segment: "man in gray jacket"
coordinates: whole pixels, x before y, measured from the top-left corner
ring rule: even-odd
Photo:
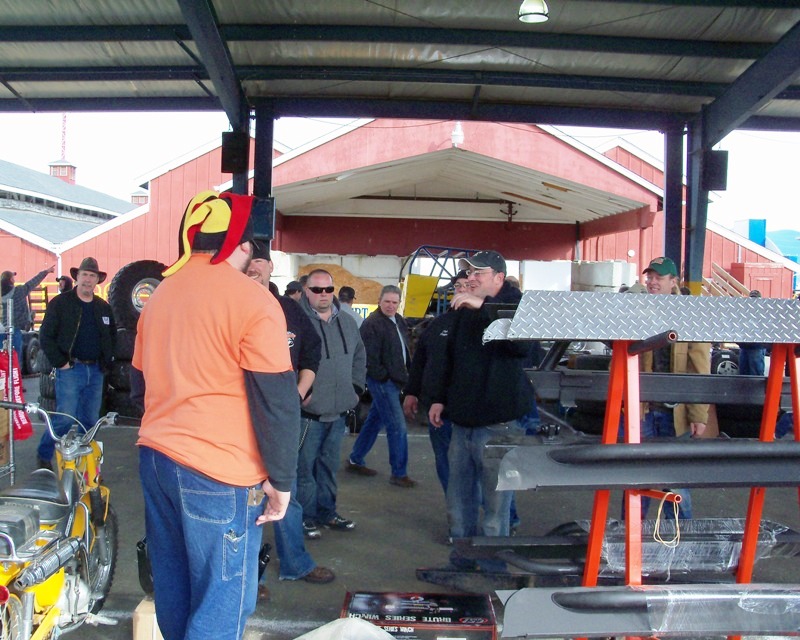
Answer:
[[[340,461],[341,443],[345,429],[344,418],[347,411],[355,407],[365,387],[366,365],[366,353],[355,319],[340,311],[331,273],[318,268],[309,274],[306,289],[306,296],[301,299],[300,304],[311,319],[322,340],[322,354],[311,394],[304,400],[301,407],[302,423],[301,427],[302,439],[298,465],[298,500],[303,508],[304,532],[308,538],[320,538],[319,526],[342,531],[353,530],[355,522],[338,515],[336,508],[337,485],[336,476]]]

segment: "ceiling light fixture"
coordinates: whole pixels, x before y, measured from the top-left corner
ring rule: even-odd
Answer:
[[[545,0],[523,0],[519,10],[518,18],[521,22],[530,24],[535,23],[539,23],[547,21],[549,17],[549,10]]]

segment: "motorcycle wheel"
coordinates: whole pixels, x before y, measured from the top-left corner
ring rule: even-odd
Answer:
[[[89,555],[91,583],[90,581],[91,593],[95,595],[90,602],[90,613],[96,613],[101,610],[112,586],[118,555],[118,526],[116,514],[112,505],[109,505],[105,523],[105,545],[109,562],[105,567],[100,562],[100,555],[98,546],[100,542],[96,538]]]
[[[16,595],[10,594],[8,601],[0,609],[0,640],[17,640],[22,637],[21,620],[22,622],[22,603]]]

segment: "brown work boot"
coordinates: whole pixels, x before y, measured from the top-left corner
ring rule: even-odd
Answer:
[[[406,476],[399,477],[395,476],[391,476],[389,482],[393,485],[404,488],[411,488],[415,487],[417,483],[413,480]]]
[[[364,465],[359,465],[353,462],[348,459],[346,467],[347,471],[358,475],[367,476],[373,476],[377,475],[377,471],[368,467]]]
[[[317,566],[309,573],[300,579],[312,584],[326,584],[332,582],[335,578],[334,572],[328,568]]]
[[[265,602],[269,600],[270,594],[268,587],[263,584],[259,584],[258,587],[257,600],[261,602]]]

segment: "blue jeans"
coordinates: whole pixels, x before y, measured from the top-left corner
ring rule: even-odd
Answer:
[[[336,516],[337,484],[336,476],[340,463],[341,444],[345,429],[345,421],[343,416],[329,422],[324,422],[302,417],[301,430],[304,435],[299,453],[297,499],[302,509],[302,519],[324,524],[328,522]]]
[[[79,420],[84,429],[90,429],[98,419],[103,397],[104,376],[100,366],[96,364],[91,365],[76,363],[67,369],[56,369],[55,375],[56,407],[57,412],[73,416]],[[46,430],[42,436],[37,452],[38,457],[44,460],[50,460],[54,453],[54,441]],[[52,419],[54,431],[60,436],[68,432],[74,422],[66,416],[56,415]]]
[[[303,510],[300,504],[295,498],[297,491],[297,482],[295,482],[291,490],[292,495],[284,519],[274,522],[274,528],[276,548],[279,560],[279,579],[284,580],[297,580],[306,576],[317,566],[305,548],[303,526]]]
[[[15,328],[12,341],[12,346],[17,355],[18,363],[21,372],[23,369],[23,335],[21,330]]]
[[[766,349],[762,347],[746,346],[741,346],[739,351],[738,366],[739,366],[738,373],[744,375],[753,375],[764,376],[765,372],[765,359]]]
[[[407,477],[408,448],[407,441],[407,427],[400,400],[400,389],[397,384],[389,380],[382,382],[367,377],[367,385],[372,397],[372,405],[351,452],[350,461],[355,464],[364,466],[366,456],[372,448],[383,425],[386,426],[387,441],[389,452],[389,458],[392,477]]]
[[[793,413],[790,411],[781,415],[776,424],[775,435],[776,439],[782,438],[788,434],[793,432],[794,425],[793,420]]]
[[[676,438],[673,412],[668,410],[650,409],[643,417],[641,423],[641,437],[642,441],[653,438]],[[679,505],[679,519],[692,519],[692,509],[691,496],[688,489],[671,489],[672,492],[678,494],[681,498]],[[663,513],[667,519],[674,519],[674,510],[673,503],[664,502]],[[641,518],[645,518],[649,509],[651,498],[641,497]],[[624,432],[621,425],[619,435],[622,442]],[[625,517],[623,501],[622,517]]]
[[[468,428],[453,424],[449,455],[450,474],[448,482],[447,505],[451,534],[453,538],[463,538],[481,535],[490,536],[509,536],[510,503],[513,491],[497,491],[499,459],[484,460],[485,445],[491,438],[507,434],[520,435],[524,432],[516,420],[511,422],[475,428]],[[479,527],[479,510],[482,503],[484,508],[483,525]]]
[[[446,496],[447,492],[449,472],[448,452],[452,435],[452,424],[450,420],[444,419],[441,427],[435,427],[429,423],[429,435],[434,455],[436,473],[442,487]]]
[[[257,592],[258,558],[262,535],[254,520],[263,512],[263,503],[248,507],[248,488],[225,485],[179,464],[153,449],[141,446],[139,456],[141,482],[144,496],[146,533],[155,589],[155,604],[158,623],[165,640],[191,640],[212,637],[227,640],[238,640],[242,637],[247,619],[255,609]]]

